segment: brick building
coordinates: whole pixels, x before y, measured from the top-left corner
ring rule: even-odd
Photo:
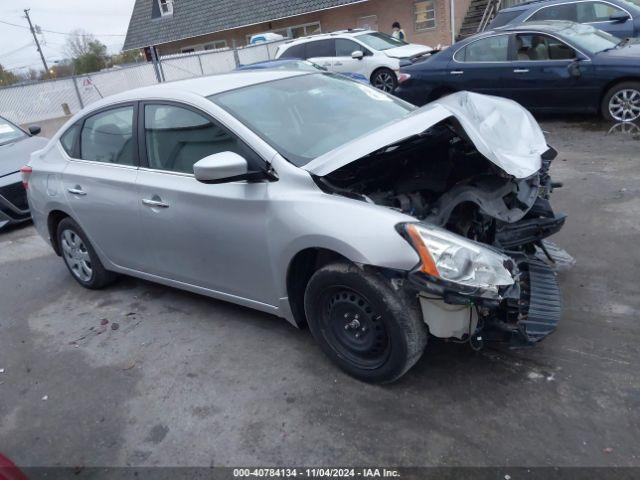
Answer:
[[[161,55],[245,45],[254,33],[275,32],[292,38],[350,28],[363,27],[390,33],[392,22],[400,22],[410,42],[433,46],[440,44],[451,44],[453,33],[458,34],[471,0],[230,0],[136,0],[124,45],[125,50],[155,46]]]

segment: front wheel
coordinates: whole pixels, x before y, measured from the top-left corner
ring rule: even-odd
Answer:
[[[376,88],[389,93],[393,92],[396,88],[398,83],[396,74],[391,70],[386,68],[382,68],[375,71],[371,78],[371,84]]]
[[[602,113],[605,118],[611,121],[620,122],[632,122],[640,119],[640,82],[630,81],[632,82],[623,82],[616,85],[609,90],[603,99],[601,107]]]
[[[326,355],[347,373],[363,381],[374,383],[386,383],[398,379],[416,363],[422,354],[427,342],[427,329],[417,308],[417,302],[412,302],[390,288],[387,280],[379,274],[361,269],[354,265],[346,263],[334,263],[319,269],[311,278],[305,291],[305,310],[311,332]]]

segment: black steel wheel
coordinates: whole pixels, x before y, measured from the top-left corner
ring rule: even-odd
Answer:
[[[305,293],[305,312],[311,332],[326,355],[347,373],[361,380],[373,383],[386,383],[396,380],[412,367],[422,355],[427,339],[427,328],[423,321],[415,298],[391,288],[389,280],[376,271],[361,268],[346,262],[328,264],[316,271],[309,281]]]

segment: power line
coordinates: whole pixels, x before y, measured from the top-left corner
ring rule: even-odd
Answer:
[[[34,43],[30,42],[29,43],[25,45],[8,52],[0,54],[0,58],[12,55],[20,51],[33,46],[33,44]]]
[[[84,34],[80,33],[62,32],[45,29],[39,28],[40,31],[54,34],[72,36],[88,36],[103,37],[107,36],[120,37],[125,37],[125,34],[96,34],[88,33]],[[29,27],[25,27],[24,25],[20,25],[0,20],[0,23],[20,28],[29,30]]]

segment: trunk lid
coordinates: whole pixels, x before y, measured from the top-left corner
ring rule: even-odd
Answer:
[[[317,176],[324,176],[344,166],[381,149],[422,133],[443,120],[452,117],[458,121],[471,141],[481,154],[509,175],[518,178],[527,178],[539,171],[542,165],[541,156],[548,148],[544,135],[537,122],[528,111],[515,102],[507,99],[468,92],[459,92],[443,98],[418,109],[402,119],[385,125],[316,158],[302,168]]]

